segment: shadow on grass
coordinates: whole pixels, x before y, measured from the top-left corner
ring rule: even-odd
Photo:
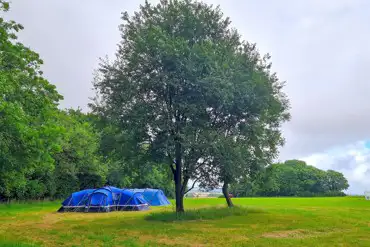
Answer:
[[[159,221],[166,222],[183,221],[206,220],[213,220],[222,219],[226,217],[235,216],[245,216],[251,213],[263,213],[264,211],[260,209],[244,207],[234,206],[233,208],[221,207],[213,207],[187,210],[183,213],[177,213],[173,211],[158,212],[152,213],[146,216],[145,219],[149,221]]]
[[[0,240],[0,246],[13,247],[39,247],[40,245],[24,243],[19,242],[15,241],[16,242],[6,241]]]

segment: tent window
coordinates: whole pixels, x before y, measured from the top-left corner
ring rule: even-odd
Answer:
[[[90,205],[95,206],[100,206],[105,200],[107,196],[108,195],[106,195],[102,193],[95,193],[91,195],[90,200]]]
[[[144,204],[146,204],[146,202],[143,198],[139,197],[137,197],[137,198],[139,202],[139,203]]]

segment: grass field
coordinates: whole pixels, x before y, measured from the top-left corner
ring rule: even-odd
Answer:
[[[178,221],[172,212],[173,207],[161,208],[153,208],[149,211],[143,212],[83,213],[55,213],[60,204],[54,202],[26,204],[0,205],[0,246],[175,246],[327,246],[370,246],[370,202],[358,197],[344,197],[342,198],[249,198],[233,199],[238,208],[231,210],[224,208],[224,199],[187,199],[184,203],[189,212]]]

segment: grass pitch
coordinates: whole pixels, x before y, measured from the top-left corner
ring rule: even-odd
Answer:
[[[140,212],[83,213],[55,213],[61,204],[57,202],[51,202],[24,204],[0,205],[0,246],[130,246],[264,246],[370,246],[370,202],[360,197],[343,197],[341,198],[248,198],[232,199],[237,206],[232,209],[226,209],[224,199],[185,199],[185,205],[187,212],[183,215],[179,216],[173,213],[173,206],[167,207],[152,207],[150,211]]]

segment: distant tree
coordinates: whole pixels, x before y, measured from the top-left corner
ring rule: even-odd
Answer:
[[[287,101],[281,92],[282,85],[270,71],[265,61],[268,57],[260,58],[255,46],[241,41],[238,33],[229,27],[230,23],[229,18],[224,18],[219,8],[215,8],[203,3],[189,0],[183,1],[161,1],[156,7],[146,2],[131,19],[126,12],[122,18],[125,24],[121,25],[122,39],[114,63],[103,62],[95,84],[98,96],[93,107],[94,111],[118,123],[123,128],[136,136],[136,145],[147,144],[158,162],[166,162],[172,171],[176,194],[176,212],[184,212],[183,199],[189,181],[201,180],[212,156],[205,154],[216,135],[211,133],[222,134],[237,125],[242,125],[238,129],[247,128],[249,122],[262,118],[260,128],[274,130],[280,122],[289,116],[286,111]],[[264,129],[259,136],[263,139]]]
[[[238,180],[230,184],[230,193],[234,195],[236,197],[251,197],[258,196],[259,194],[259,189],[258,178],[255,177],[259,174],[259,173],[253,177],[249,176],[243,176]]]
[[[343,190],[348,189],[348,183],[343,174],[332,170],[324,171],[312,166],[308,165],[303,161],[297,160],[289,160],[282,163],[273,164],[265,168],[267,169],[256,176],[258,177],[251,181],[241,180],[232,185],[233,189],[238,189],[240,194],[244,196],[336,196],[343,195]]]
[[[340,191],[347,190],[349,187],[348,181],[347,180],[342,173],[332,170],[328,170],[326,173],[325,179],[325,183],[329,190],[330,191]]]

